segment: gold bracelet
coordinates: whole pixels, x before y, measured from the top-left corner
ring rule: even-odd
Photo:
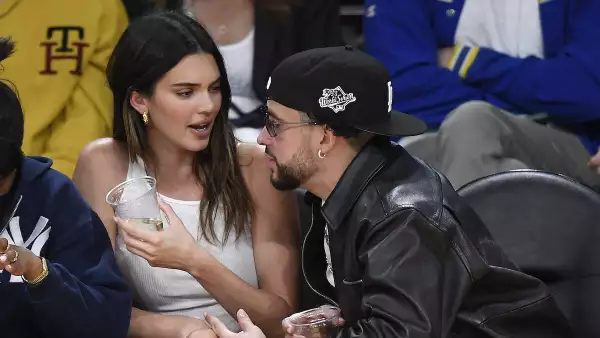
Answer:
[[[28,281],[24,276],[20,277],[27,283],[31,286],[36,286],[40,284],[48,275],[49,271],[46,259],[42,257],[41,259],[42,265],[42,271],[39,276],[34,279],[30,281]]]

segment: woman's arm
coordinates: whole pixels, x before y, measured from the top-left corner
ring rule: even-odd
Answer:
[[[206,324],[203,320],[193,318],[185,316],[173,315],[165,315],[152,313],[134,308],[132,312],[131,324],[128,337],[133,338],[186,338],[194,331],[194,337],[213,338],[217,336],[214,333]]]
[[[116,224],[113,219],[114,215],[113,209],[106,201],[106,194],[114,187],[125,179],[127,175],[127,166],[128,160],[125,153],[117,142],[111,139],[106,138],[93,141],[87,145],[80,154],[72,179],[76,187],[86,201],[98,215],[102,221],[107,231],[114,249],[115,245],[117,230]]]
[[[90,143],[82,152],[78,160],[73,179],[76,186],[86,201],[99,216],[108,233],[114,249],[116,241],[117,228],[114,219],[114,212],[105,200],[105,196],[112,188],[126,178],[128,158],[117,143],[110,139],[102,139]],[[128,337],[157,338],[185,338],[191,331],[207,328],[204,321],[186,316],[172,316],[157,314],[133,308]],[[207,338],[215,336],[211,332],[207,332]]]
[[[283,319],[297,310],[297,301],[298,289],[297,285],[298,271],[298,217],[295,194],[288,192],[280,192],[274,189],[270,182],[270,172],[263,153],[258,147],[248,146],[240,146],[248,149],[240,149],[251,154],[251,163],[243,166],[246,181],[255,206],[255,215],[252,226],[252,236],[255,262],[260,288],[256,289],[242,280],[215,259],[193,259],[192,261],[201,262],[189,271],[235,319],[238,309],[244,309],[257,325],[270,337],[278,338],[284,335],[280,324]]]

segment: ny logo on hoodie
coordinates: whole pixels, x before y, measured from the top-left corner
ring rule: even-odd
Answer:
[[[33,252],[37,256],[41,256],[41,251],[49,238],[51,227],[45,229],[49,221],[46,217],[40,217],[34,229],[28,238],[24,240],[21,230],[19,217],[15,217],[10,220],[9,227],[0,233],[0,237],[8,239],[9,244],[26,248]],[[23,281],[19,276],[11,276],[10,283],[22,283]],[[4,271],[0,270],[0,274]]]

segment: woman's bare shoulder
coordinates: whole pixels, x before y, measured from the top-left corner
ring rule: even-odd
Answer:
[[[271,183],[271,171],[268,165],[268,161],[264,151],[264,147],[259,145],[246,143],[238,145],[238,152],[240,160],[241,171],[245,178],[246,184],[252,195],[257,196],[278,195]],[[274,194],[270,194],[272,190]]]
[[[243,172],[253,172],[260,169],[261,167],[265,168],[267,163],[264,151],[264,147],[257,144],[249,143],[238,143],[238,160]]]
[[[102,138],[91,142],[82,150],[79,156],[76,168],[75,176],[82,175],[88,178],[100,176],[109,177],[116,177],[126,175],[129,161],[126,146],[118,142],[111,138]]]

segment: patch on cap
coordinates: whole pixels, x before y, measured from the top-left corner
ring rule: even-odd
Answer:
[[[326,107],[332,109],[336,113],[344,110],[348,104],[356,101],[356,98],[353,93],[345,93],[339,85],[335,88],[331,89],[323,89],[323,95],[318,101],[321,108],[325,108]]]

